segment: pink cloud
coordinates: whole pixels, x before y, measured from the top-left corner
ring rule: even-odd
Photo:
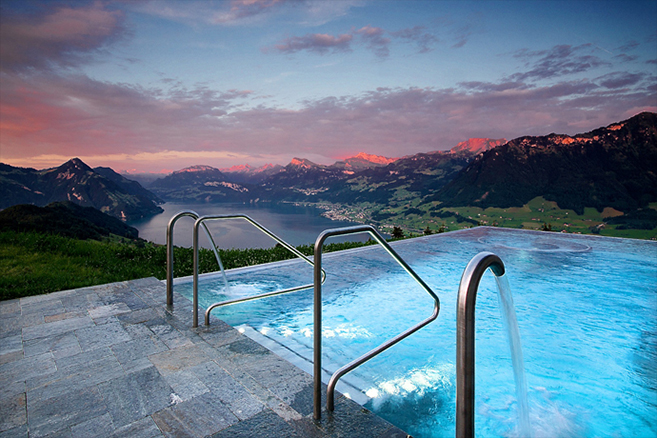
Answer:
[[[0,19],[0,54],[2,71],[13,71],[28,68],[44,69],[50,67],[54,64],[68,66],[79,62],[85,54],[89,54],[120,35],[125,31],[123,26],[124,14],[119,11],[109,11],[103,8],[102,4],[98,2],[85,7],[78,8],[61,7],[46,15],[25,17],[15,17],[3,14]]]
[[[356,31],[355,33],[361,36],[365,42],[368,48],[372,50],[377,56],[384,58],[389,55],[389,49],[390,39],[385,37],[384,36],[385,32],[382,28],[376,27],[372,27],[368,25]]]
[[[421,88],[376,89],[356,97],[329,97],[307,102],[298,110],[261,106],[242,109],[241,104],[254,96],[251,92],[232,90],[220,92],[204,88],[180,89],[170,93],[117,84],[101,83],[82,76],[24,75],[4,74],[0,98],[0,119],[3,125],[0,161],[12,164],[29,165],[30,160],[51,161],[51,165],[61,164],[62,158],[76,156],[94,158],[89,164],[157,171],[164,168],[176,169],[195,164],[205,164],[222,167],[249,162],[253,165],[275,162],[285,164],[294,156],[302,156],[324,163],[361,151],[387,156],[393,156],[448,149],[469,137],[513,138],[523,135],[543,135],[553,132],[571,134],[587,131],[628,117],[639,111],[655,109],[657,93],[646,88],[631,92],[601,87],[590,81],[564,82],[544,87],[536,87],[521,83],[464,83],[460,87],[447,89]]]

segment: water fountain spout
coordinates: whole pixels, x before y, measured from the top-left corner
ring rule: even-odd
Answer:
[[[475,256],[467,266],[462,276],[459,288],[457,307],[457,358],[456,362],[457,372],[456,405],[456,438],[474,437],[475,389],[475,304],[477,292],[480,281],[486,270],[490,268],[497,277],[503,276],[505,272],[504,264],[498,256],[489,252],[482,252]]]

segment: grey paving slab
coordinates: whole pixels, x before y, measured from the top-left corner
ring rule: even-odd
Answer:
[[[31,437],[44,437],[52,433],[57,432],[104,414],[107,410],[105,402],[95,385],[81,390],[68,392],[57,397],[35,401],[31,404],[28,395],[28,425]]]
[[[21,334],[15,334],[11,336],[3,337],[2,342],[0,345],[0,356],[6,355],[11,353],[22,352],[23,348],[22,342],[22,338]]]
[[[27,424],[24,425],[20,426],[6,431],[0,432],[0,438],[24,438],[28,436]]]
[[[301,434],[291,425],[284,420],[271,410],[267,409],[258,413],[247,420],[238,423],[213,435],[212,438],[263,438],[278,437],[301,438],[306,438],[306,436]]]
[[[158,337],[151,331],[149,327],[144,324],[136,324],[122,323],[124,329],[130,336],[133,339],[152,337],[153,339]]]
[[[20,315],[20,303],[19,299],[13,299],[11,300],[0,301],[0,314],[3,318],[5,317],[16,316]]]
[[[82,351],[88,351],[99,348],[111,346],[115,344],[128,341],[132,339],[130,335],[125,330],[121,324],[117,322],[111,322],[109,323],[80,329],[75,332],[81,347]]]
[[[125,426],[115,429],[110,436],[113,438],[155,438],[164,436],[151,417],[149,416]]]
[[[106,413],[104,414],[93,418],[78,424],[71,427],[71,432],[72,438],[90,438],[107,437],[111,432],[114,429],[110,413]]]
[[[58,314],[65,313],[65,309],[60,299],[52,299],[43,301],[29,302],[27,303],[21,302],[21,312],[22,316],[26,316],[37,313],[43,316],[46,316]]]
[[[101,306],[103,304],[98,296],[95,292],[83,289],[81,289],[79,294],[72,296],[62,297],[61,301],[68,313],[84,312],[89,309]]]
[[[132,372],[149,367],[153,365],[147,356],[168,350],[167,346],[160,340],[154,337],[141,337],[125,342],[112,345],[111,349],[114,354],[126,373]]]
[[[120,377],[98,385],[100,391],[106,401],[108,409],[116,426],[123,426],[128,424],[167,407],[172,404],[172,397],[173,391],[154,366]]]
[[[146,322],[154,320],[159,318],[159,314],[153,309],[149,307],[150,308],[141,309],[117,315],[117,319],[122,323],[137,324]]]
[[[0,432],[19,427],[20,426],[26,424],[27,420],[27,416],[26,397],[25,393],[20,393],[8,398],[0,400]]]
[[[55,336],[83,328],[95,326],[92,320],[88,315],[83,317],[66,319],[42,324],[36,326],[23,328],[22,333],[24,341],[35,339]]]
[[[197,397],[191,400],[177,404],[154,414],[152,418],[166,437],[178,437],[182,436],[200,438],[211,435],[238,422],[238,418],[212,393],[204,397]]]
[[[38,382],[38,386],[28,389],[28,394],[31,400],[47,399],[65,394],[69,392],[83,389],[124,375],[123,369],[115,357],[107,357],[102,360],[77,367],[64,368],[50,375],[28,381],[28,387]]]
[[[15,351],[1,355],[0,356],[0,365],[11,362],[17,361],[23,358],[23,351]]]
[[[181,370],[164,377],[168,384],[169,384],[180,401],[186,401],[210,391],[210,389],[190,370]]]
[[[29,357],[45,353],[51,352],[55,358],[73,355],[82,352],[77,338],[73,332],[63,334],[29,340],[24,342],[24,351],[25,357]]]
[[[185,346],[190,346],[193,344],[191,340],[185,336],[175,328],[163,321],[160,323],[151,325],[147,324],[151,331],[157,335],[169,348],[173,349]]]
[[[58,321],[66,319],[77,318],[87,316],[86,311],[65,311],[67,312],[48,315],[44,315],[44,321],[45,323]]]
[[[18,394],[26,392],[26,388],[25,381],[20,380],[13,382],[6,382],[2,381],[2,385],[0,385],[0,402],[6,400],[4,399],[9,399]]]
[[[210,358],[196,345],[191,343],[187,345],[160,353],[149,355],[148,358],[163,376],[177,372],[184,369],[189,368],[210,360]]]
[[[5,336],[12,336],[18,334],[22,334],[22,321],[20,315],[13,314],[9,316],[3,316],[0,320],[0,335]]]
[[[265,405],[242,385],[238,382],[225,370],[213,362],[207,362],[190,369],[208,389],[209,388],[239,419],[243,420],[255,414],[265,408]]]
[[[106,358],[112,358],[114,354],[110,347],[102,347],[100,348],[83,352],[77,354],[59,358],[56,359],[56,363],[59,371],[68,371],[69,374],[74,373],[77,368],[77,370],[94,367],[97,362],[101,362],[106,360]]]
[[[111,304],[100,306],[88,310],[88,313],[91,318],[95,320],[99,318],[107,317],[121,314],[131,312],[131,309],[123,302],[119,302]]]
[[[10,362],[0,365],[0,381],[9,383],[28,380],[39,376],[51,374],[57,371],[54,359],[50,353],[43,354]]]

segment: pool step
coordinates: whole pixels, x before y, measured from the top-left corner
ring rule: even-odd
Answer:
[[[307,346],[289,337],[283,337],[268,333],[264,334],[247,324],[244,324],[234,327],[239,331],[289,362],[311,375],[313,375],[313,350]],[[371,399],[363,392],[373,385],[353,375],[347,375],[341,379],[336,387],[339,392],[361,405],[364,405]],[[322,381],[327,384],[332,374],[331,370],[336,370],[342,365],[335,362],[324,356],[322,371]]]

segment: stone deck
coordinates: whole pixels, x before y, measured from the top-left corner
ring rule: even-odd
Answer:
[[[163,437],[318,437],[370,437],[405,438],[406,434],[345,397],[339,397],[333,415],[324,414],[319,424],[312,420],[312,377],[216,318],[209,328],[191,329],[192,306],[188,300],[176,293],[174,311],[165,308],[165,285],[154,278],[149,278],[48,294],[0,302],[0,438],[15,437],[119,437],[140,438]]]

